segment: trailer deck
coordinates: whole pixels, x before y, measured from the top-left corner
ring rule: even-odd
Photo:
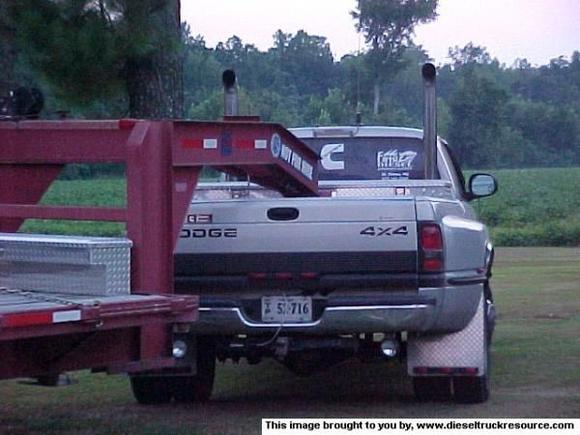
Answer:
[[[132,294],[124,296],[101,296],[61,294],[34,292],[0,288],[0,341],[58,335],[68,333],[103,331],[116,328],[138,326],[143,323],[168,322],[194,322],[197,305],[195,298],[173,296]]]

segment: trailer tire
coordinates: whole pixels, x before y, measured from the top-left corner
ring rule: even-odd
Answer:
[[[60,374],[44,374],[46,375],[41,375],[36,378],[38,385],[52,387],[57,387],[59,384],[60,378]]]
[[[197,370],[196,375],[184,375],[174,377],[173,396],[176,402],[183,403],[201,403],[209,401],[212,391],[215,377],[216,351],[215,341],[208,337],[200,337],[197,343],[197,357],[196,355]]]
[[[138,403],[145,405],[153,405],[169,403],[172,397],[171,378],[160,376],[133,376],[130,378],[133,394]]]
[[[451,380],[449,377],[439,376],[435,376],[431,377],[413,377],[413,387],[415,398],[419,401],[423,402],[434,401],[445,401],[451,399]]]

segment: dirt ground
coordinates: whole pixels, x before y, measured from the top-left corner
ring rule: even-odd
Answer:
[[[529,418],[580,417],[580,271],[580,249],[506,249],[498,251],[494,286],[500,315],[492,349],[492,396],[486,404],[458,405],[454,403],[416,403],[412,396],[411,384],[399,363],[381,363],[365,364],[353,360],[311,377],[298,377],[272,361],[255,366],[226,364],[219,366],[214,397],[210,403],[202,406],[168,405],[157,407],[138,406],[132,399],[126,378],[78,373],[71,375],[76,382],[72,386],[53,389],[23,385],[22,381],[0,382],[0,433],[171,433],[246,434],[260,433],[261,418],[320,417],[425,418],[516,417]]]

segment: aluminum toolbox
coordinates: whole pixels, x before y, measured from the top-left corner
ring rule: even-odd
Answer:
[[[0,233],[0,287],[56,293],[105,296],[130,294],[130,251],[132,244],[130,240],[122,238],[108,238]]]

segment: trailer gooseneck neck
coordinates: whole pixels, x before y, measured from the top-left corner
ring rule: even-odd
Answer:
[[[28,305],[25,317],[14,317],[22,314],[24,294],[11,293],[11,297],[19,299],[11,311],[7,304],[0,313],[0,379],[63,369],[91,367],[131,367],[135,369],[154,368],[170,364],[168,323],[192,321],[197,316],[197,297],[173,296],[173,252],[187,209],[203,166],[210,166],[235,175],[248,174],[253,182],[279,191],[286,196],[317,196],[317,155],[280,125],[259,122],[252,119],[231,117],[223,122],[121,120],[109,121],[9,121],[0,123],[0,232],[16,232],[27,218],[127,222],[127,236],[133,243],[131,254],[131,297],[107,301],[102,297],[100,309],[86,307],[80,297],[77,301],[79,313],[74,312],[66,322],[52,322],[54,318],[67,319],[62,312],[78,309],[47,302],[39,311]],[[39,205],[39,201],[65,165],[72,163],[125,163],[127,178],[127,208],[63,207]],[[109,330],[104,336],[112,351],[103,351],[103,338],[87,341],[82,353],[72,345],[86,334]],[[33,340],[36,352],[17,344],[22,339]],[[55,349],[43,351],[54,346],[63,346],[55,360]],[[89,358],[90,354],[103,356]]]

